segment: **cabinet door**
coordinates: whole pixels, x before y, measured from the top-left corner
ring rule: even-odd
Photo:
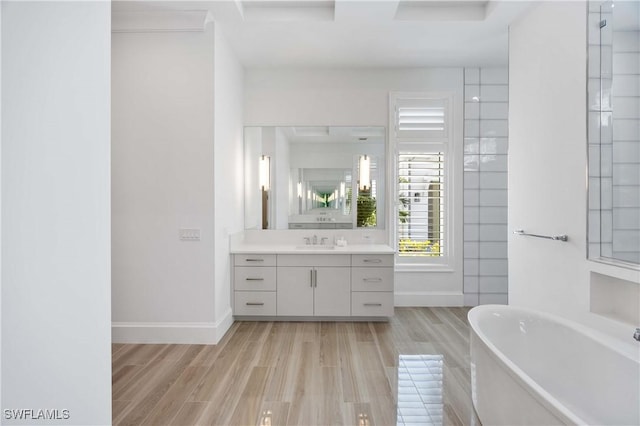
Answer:
[[[312,267],[277,267],[277,316],[313,316],[313,291],[311,275],[312,271]]]
[[[351,310],[350,267],[315,267],[316,281],[314,303],[314,316],[351,316]]]

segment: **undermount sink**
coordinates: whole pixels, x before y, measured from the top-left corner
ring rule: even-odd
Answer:
[[[298,250],[334,250],[336,246],[330,245],[325,245],[318,244],[314,245],[306,245],[296,246],[297,251]]]

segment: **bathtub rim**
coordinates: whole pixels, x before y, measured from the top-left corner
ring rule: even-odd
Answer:
[[[635,358],[620,348],[619,343],[600,332],[576,322],[558,316],[550,313],[529,308],[509,305],[479,305],[469,311],[467,317],[471,330],[476,336],[481,344],[487,348],[490,355],[507,367],[507,373],[515,380],[526,384],[531,391],[529,393],[541,404],[556,411],[569,422],[575,424],[588,424],[588,422],[575,414],[534,380],[495,346],[480,328],[478,321],[480,316],[506,312],[511,314],[519,312],[527,317],[536,317],[557,323],[583,335],[634,362],[640,363],[639,359]]]

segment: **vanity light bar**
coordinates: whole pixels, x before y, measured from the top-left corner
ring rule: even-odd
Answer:
[[[267,191],[270,189],[270,157],[262,155],[259,161],[259,184],[262,190]]]
[[[371,160],[369,156],[365,155],[360,157],[359,164],[359,190],[370,190],[371,188],[370,172]]]

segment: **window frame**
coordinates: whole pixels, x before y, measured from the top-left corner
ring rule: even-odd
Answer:
[[[390,175],[393,179],[391,203],[390,208],[391,213],[390,240],[395,251],[396,270],[453,272],[455,245],[453,230],[455,218],[454,209],[454,178],[456,166],[455,145],[453,130],[454,123],[453,94],[437,92],[422,93],[411,93],[391,92],[389,96],[389,125],[388,129],[391,152],[389,164]],[[443,152],[444,171],[443,176],[443,207],[444,211],[443,246],[442,256],[404,256],[399,254],[399,207],[401,203],[399,199],[399,154],[430,154]],[[423,100],[430,105],[435,101],[443,102],[445,111],[444,134],[440,136],[424,137],[414,137],[398,136],[397,125],[397,105],[408,100],[418,103]]]

